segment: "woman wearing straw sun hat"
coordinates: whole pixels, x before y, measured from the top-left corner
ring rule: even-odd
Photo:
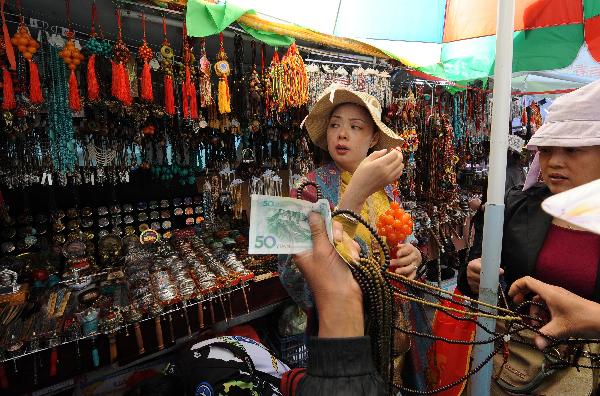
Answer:
[[[399,147],[403,140],[381,121],[382,108],[378,100],[369,94],[334,85],[324,91],[303,122],[313,143],[328,154],[331,161],[304,176],[299,183],[310,181],[318,185],[324,197],[334,207],[351,210],[359,214],[371,224],[375,224],[379,216],[389,209],[391,202],[399,201],[399,197],[394,195],[393,183],[401,176],[403,169],[403,158]],[[282,283],[297,303],[309,311],[309,323],[313,300],[304,279],[289,259],[280,261],[279,270]],[[410,243],[402,243],[398,252],[398,258],[391,261],[391,267],[398,273],[414,279],[422,260],[419,250]],[[347,218],[338,218],[347,234],[360,244],[362,252],[369,253],[376,245],[369,232],[362,224],[358,224]],[[395,380],[398,383],[403,361],[402,356],[411,345],[409,338],[398,332],[395,343],[394,358]],[[396,316],[403,326],[407,326],[409,305],[398,301],[394,304],[398,312]],[[310,187],[303,191],[302,199],[314,201],[316,197],[315,190]],[[308,334],[317,332],[309,324]],[[297,192],[292,189],[290,196],[295,197]],[[411,315],[411,320],[415,321],[415,315]],[[424,361],[420,358],[414,361]]]
[[[514,188],[507,193],[505,199],[505,214],[501,263],[508,286],[521,277],[532,276],[542,281],[568,290],[582,297],[600,302],[600,236],[567,223],[544,212],[541,206],[542,201],[552,195],[572,189],[600,178],[600,114],[597,110],[597,104],[600,97],[600,81],[597,81],[559,98],[552,104],[546,121],[530,140],[527,147],[537,152],[524,188]],[[461,292],[472,295],[478,291],[481,266],[481,243],[471,248],[470,263],[459,273],[458,286]],[[535,389],[536,393],[552,394],[558,380],[568,388],[570,375],[565,375],[559,371],[556,375],[550,375]],[[578,388],[569,389],[568,394],[578,394]],[[541,173],[543,182],[537,182]],[[580,385],[584,381],[576,380]]]

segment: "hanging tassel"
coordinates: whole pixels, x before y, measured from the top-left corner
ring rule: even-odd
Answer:
[[[197,94],[195,84],[196,83],[192,82],[189,87],[190,103],[190,115],[192,119],[198,119]]]
[[[3,68],[3,97],[2,110],[11,110],[16,107],[16,103],[11,75],[8,69]]]
[[[35,104],[39,104],[43,103],[43,98],[41,89],[41,85],[39,75],[38,67],[36,63],[32,61],[29,61],[30,81],[30,99],[31,103]]]
[[[69,105],[72,110],[77,112],[81,110],[81,102],[78,89],[78,82],[74,70],[71,70],[69,81]]]
[[[97,80],[95,68],[95,59],[96,55],[92,54],[88,60],[87,69],[87,84],[88,96],[89,100],[93,101],[97,101],[99,98],[99,86]]]
[[[5,0],[1,0],[0,7],[2,22],[3,37],[5,46],[5,50],[6,56],[9,62],[10,69],[16,70],[16,61],[14,49],[12,45],[10,33],[9,33],[5,18],[4,10],[4,6]]]
[[[141,77],[141,99],[148,101],[153,101],[153,94],[151,74],[150,67],[148,61],[145,61],[144,64]]]
[[[119,88],[119,81],[120,83],[118,65],[115,61],[111,61],[111,94],[113,97],[118,98],[120,89]]]
[[[122,102],[127,106],[131,105],[133,102],[133,98],[131,92],[131,87],[128,73],[125,65],[121,63],[120,70],[121,68],[122,89],[122,95],[123,99]]]
[[[175,114],[174,97],[173,78],[169,75],[165,75],[164,79],[165,95],[165,112],[171,116]]]
[[[182,84],[182,102],[183,112],[184,118],[188,118],[189,114],[188,91],[185,81]]]
[[[223,114],[231,112],[230,105],[230,96],[228,83],[226,78],[220,78],[218,85],[218,99],[219,113]]]

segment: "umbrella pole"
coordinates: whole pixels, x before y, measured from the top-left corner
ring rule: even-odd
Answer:
[[[515,0],[499,0],[498,5],[496,54],[494,76],[492,124],[490,143],[490,164],[487,195],[488,199],[486,206],[484,219],[482,265],[479,294],[479,300],[491,304],[497,304],[498,298],[497,293],[499,281],[499,270],[501,254],[504,217],[504,204],[506,169],[506,154],[508,146],[508,131],[507,122],[510,118],[511,85],[513,50],[514,12]],[[472,377],[471,388],[471,396],[482,396],[490,394],[493,367],[491,361]],[[473,347],[473,358],[472,367],[476,367],[485,360],[493,351],[494,343],[487,343]],[[491,330],[495,330],[496,323],[495,319],[479,318],[477,322]],[[476,332],[476,341],[488,340],[493,336],[478,326]]]

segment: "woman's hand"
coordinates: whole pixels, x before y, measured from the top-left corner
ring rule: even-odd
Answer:
[[[569,336],[597,337],[600,332],[600,305],[594,302],[585,299],[562,288],[544,283],[528,276],[515,281],[512,285],[508,293],[515,303],[519,304],[523,302],[528,294],[535,293],[534,301],[543,301],[549,309],[551,317],[549,322],[540,328],[540,332],[550,337],[559,338]],[[539,349],[544,349],[549,343],[548,339],[537,334],[534,341]]]
[[[404,167],[402,154],[400,150],[393,149],[388,152],[386,148],[372,153],[361,162],[353,174],[349,184],[338,206],[340,209],[349,209],[359,214],[364,203],[369,196],[382,189],[387,185],[397,180],[401,175]]]
[[[477,258],[469,262],[467,266],[467,281],[469,285],[472,292],[476,294],[479,292],[479,287],[481,272],[481,258]],[[501,267],[499,270],[499,275],[504,274],[504,271]]]
[[[418,269],[422,262],[422,258],[421,254],[417,248],[410,244],[400,244],[397,254],[397,258],[390,261],[390,267],[394,273],[405,276],[411,279],[415,278]]]

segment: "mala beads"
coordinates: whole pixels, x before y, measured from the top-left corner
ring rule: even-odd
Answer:
[[[146,35],[146,30],[145,17],[142,13],[143,38],[143,42],[138,51],[138,57],[142,60],[143,64],[142,74],[140,79],[141,91],[141,99],[149,102],[153,101],[152,80],[149,62],[153,58],[153,53],[152,49],[148,45]]]
[[[230,73],[230,66],[226,59],[228,59],[224,49],[223,42],[224,37],[222,32],[220,34],[220,48],[217,57],[217,61],[214,66],[215,72],[219,78],[218,89],[218,109],[220,114],[226,114],[231,112],[230,103],[231,98],[229,88],[228,77]]]
[[[37,64],[33,61],[33,57],[41,45],[34,39],[32,37],[28,29],[23,22],[23,18],[21,15],[21,20],[17,31],[11,40],[11,43],[15,45],[23,56],[28,62],[29,66],[30,82],[30,93],[29,98],[32,104],[41,104],[43,101],[39,73]]]
[[[126,68],[126,65],[130,57],[130,52],[122,38],[121,17],[119,8],[116,10],[118,29],[118,35],[117,40],[113,48],[112,73],[112,79],[111,92],[113,96],[127,106],[130,106],[133,102],[129,78]]]
[[[69,106],[74,111],[80,111],[82,107],[78,89],[78,82],[75,74],[75,70],[79,64],[80,65],[84,58],[84,56],[79,49],[75,47],[74,38],[74,34],[72,30],[70,30],[67,35],[67,42],[59,54],[67,66],[70,70],[69,85]]]
[[[161,49],[160,48],[161,60],[161,67],[164,74],[165,106],[165,113],[172,117],[175,113],[173,79],[173,51],[167,38],[166,31],[166,21],[163,16],[163,33],[164,37]]]
[[[402,209],[397,202],[392,202],[389,209],[378,218],[377,226],[378,234],[385,237],[387,244],[390,249],[392,258],[396,258],[398,248],[398,244],[403,242],[407,237],[412,234],[413,228],[413,221],[410,215]]]

